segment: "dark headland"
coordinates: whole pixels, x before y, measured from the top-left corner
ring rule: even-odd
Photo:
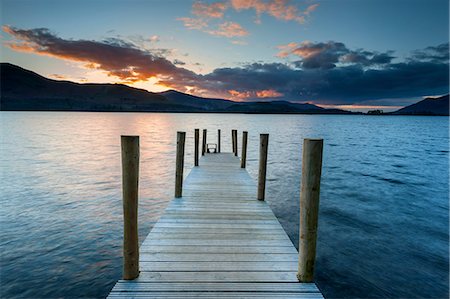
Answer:
[[[7,111],[97,111],[120,112],[194,112],[241,113],[320,114],[362,114],[338,109],[326,109],[309,103],[294,103],[286,101],[246,102],[236,102],[228,100],[205,98],[194,96],[173,90],[155,93],[121,84],[95,84],[89,83],[83,84],[66,81],[61,81],[49,79],[30,71],[9,63],[0,63],[0,110]],[[427,99],[389,114],[416,115],[449,115],[449,97],[447,95],[437,99]]]

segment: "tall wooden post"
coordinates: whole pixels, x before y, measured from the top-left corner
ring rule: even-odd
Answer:
[[[234,135],[235,137],[235,131],[237,130],[232,130],[231,134],[232,146],[232,151],[234,155],[235,152],[235,139]]]
[[[194,166],[198,166],[199,164],[199,129],[195,129],[195,142],[194,140],[195,145],[194,162]]]
[[[131,280],[137,278],[139,275],[139,253],[138,230],[138,192],[139,170],[139,136],[121,136],[122,175],[123,210],[124,220],[123,255],[123,280]]]
[[[268,144],[269,138],[269,134],[260,134],[260,150],[259,165],[258,186],[258,190],[257,199],[260,200],[264,200],[265,196],[266,173],[267,166]]]
[[[313,282],[314,268],[316,252],[316,246],[318,218],[320,191],[320,185],[322,164],[323,146],[323,139],[305,139],[303,145],[302,174],[300,200],[300,218],[299,241],[299,261],[297,278],[301,282]]]
[[[219,154],[221,151],[221,131],[222,130],[218,129],[218,145],[217,143],[218,150],[217,150]]]
[[[241,162],[241,168],[245,168],[246,166],[246,162],[247,146],[248,132],[246,131],[244,131],[242,137],[242,145]]]
[[[175,198],[176,198],[182,197],[182,189],[183,177],[184,161],[185,141],[185,137],[186,133],[184,132],[177,132],[177,142],[176,163],[175,188]]]
[[[234,154],[237,158],[238,150],[237,134],[237,130],[234,130]]]
[[[202,157],[205,153],[206,151],[207,141],[206,143],[207,135],[207,130],[205,129],[203,129],[202,147]]]

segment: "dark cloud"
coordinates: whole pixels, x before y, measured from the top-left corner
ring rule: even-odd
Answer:
[[[81,62],[85,62],[89,67],[106,71],[109,75],[118,77],[126,82],[134,82],[146,80],[153,77],[159,77],[172,80],[188,82],[195,78],[196,74],[186,69],[177,67],[171,62],[162,56],[166,52],[156,48],[155,51],[139,49],[131,43],[117,38],[112,38],[101,41],[81,40],[69,40],[60,38],[47,29],[43,28],[25,30],[4,26],[3,30],[17,39],[17,42],[10,42],[6,45],[15,50],[36,53]]]
[[[360,49],[356,50],[350,50],[343,43],[331,41],[325,42],[314,43],[307,41],[299,44],[295,43],[279,46],[281,50],[277,56],[283,58],[293,55],[301,58],[301,60],[295,61],[294,64],[296,67],[300,67],[304,69],[329,69],[334,68],[339,65],[352,64],[357,64],[365,66],[388,64],[395,58],[392,51],[381,53],[364,50]]]
[[[437,46],[431,46],[426,48],[422,50],[417,50],[413,52],[413,55],[412,60],[429,61],[439,63],[439,62],[444,63],[448,63],[449,59],[449,43],[445,43]]]
[[[178,59],[174,59],[173,64],[176,65],[186,65],[186,63]]]
[[[15,50],[24,51],[81,62],[128,82],[144,81],[155,77],[160,84],[181,91],[203,96],[232,98],[236,96],[240,99],[250,100],[258,98],[274,98],[295,101],[311,101],[324,104],[349,104],[380,99],[400,99],[448,93],[449,87],[449,76],[448,43],[414,51],[410,57],[394,64],[393,52],[380,53],[361,49],[351,51],[342,43],[337,42],[298,44],[292,43],[280,48],[284,56],[295,55],[301,59],[293,63],[253,63],[231,68],[218,68],[202,76],[182,67],[183,61],[169,61],[161,51],[145,50],[120,39],[110,39],[99,41],[62,39],[46,29],[23,30],[5,26],[3,30],[14,37],[16,41],[7,41],[6,45]]]

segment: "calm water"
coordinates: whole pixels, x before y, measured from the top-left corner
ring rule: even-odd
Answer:
[[[449,244],[449,125],[447,117],[403,117],[192,114],[112,113],[30,113],[0,112],[1,133],[0,165],[1,233],[0,237],[1,267],[1,298],[100,298],[106,296],[121,274],[122,210],[121,193],[120,134],[136,134],[141,136],[140,224],[141,241],[164,210],[173,193],[176,130],[187,130],[186,171],[193,166],[193,128],[208,128],[210,141],[216,140],[217,127],[222,129],[223,150],[231,151],[230,129],[249,130],[248,171],[256,179],[259,133],[270,133],[267,197],[273,210],[295,244],[298,240],[298,219],[302,137],[320,137],[325,139],[316,280],[326,297],[415,298],[425,297],[448,298]]]

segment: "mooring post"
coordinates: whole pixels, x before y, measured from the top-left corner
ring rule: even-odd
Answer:
[[[231,134],[232,146],[232,151],[234,155],[235,152],[235,131],[237,130],[232,130]]]
[[[194,140],[195,145],[194,162],[194,166],[198,166],[199,164],[199,129],[195,129],[195,142]]]
[[[238,156],[238,132],[239,131],[235,130],[235,150],[234,155],[237,156]]]
[[[207,130],[205,129],[203,129],[202,147],[202,156],[204,155],[206,151],[206,147],[207,143],[206,144],[207,134]]]
[[[269,138],[269,134],[260,134],[260,150],[259,165],[258,186],[258,190],[257,199],[260,200],[264,200],[265,196],[266,173],[267,166],[268,144]]]
[[[221,131],[222,130],[218,129],[218,145],[217,143],[218,150],[217,150],[219,154],[221,151]]]
[[[137,278],[139,275],[139,254],[138,231],[138,192],[139,170],[139,136],[121,136],[122,175],[123,210],[124,220],[123,243],[123,280],[131,280]]]
[[[299,282],[313,282],[316,248],[319,204],[323,148],[323,139],[305,139],[303,145],[302,168],[302,174],[300,200],[300,218],[299,241],[299,256],[298,273],[297,275]]]
[[[176,163],[175,188],[175,198],[176,198],[182,197],[182,189],[183,177],[184,161],[185,141],[185,137],[186,133],[184,132],[177,132],[177,142]]]
[[[241,168],[245,168],[246,167],[246,163],[247,145],[248,133],[247,131],[243,131],[242,140],[242,145],[241,162]]]

